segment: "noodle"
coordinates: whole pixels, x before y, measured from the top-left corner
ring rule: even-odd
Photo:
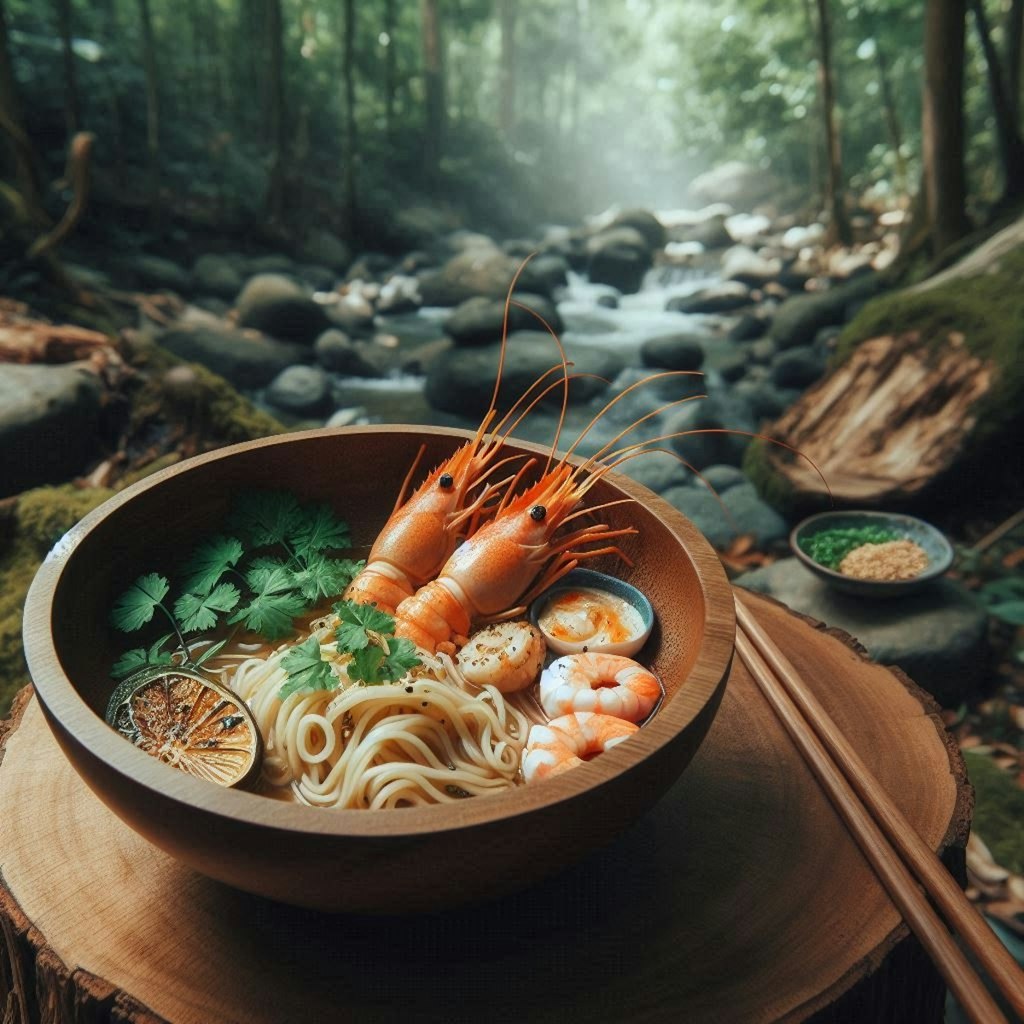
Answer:
[[[264,778],[275,787],[288,787],[299,802],[320,807],[377,809],[445,802],[496,792],[516,785],[520,776],[520,759],[530,723],[525,715],[505,701],[501,693],[488,685],[479,690],[467,684],[449,656],[418,651],[422,665],[398,682],[364,686],[349,679],[344,668],[350,656],[338,654],[330,640],[334,621],[328,617],[311,623],[312,634],[320,638],[322,655],[338,679],[338,689],[294,692],[281,701],[277,695],[288,677],[280,662],[294,646],[286,643],[267,657],[223,658],[231,662],[219,670],[234,691],[248,703],[265,741]]]

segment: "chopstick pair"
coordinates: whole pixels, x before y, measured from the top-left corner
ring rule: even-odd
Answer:
[[[939,859],[903,815],[788,660],[750,612],[743,599],[736,593],[737,651],[911,929],[928,952],[952,992],[970,1019],[981,1024],[1005,1024],[1007,1019],[928,900],[934,901],[1019,1017],[1024,1020],[1024,973],[957,885]]]

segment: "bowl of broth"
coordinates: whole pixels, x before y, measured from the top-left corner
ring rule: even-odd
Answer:
[[[647,596],[656,622],[636,660],[659,679],[664,692],[655,710],[628,737],[568,770],[526,784],[517,770],[520,744],[544,716],[527,695],[501,697],[476,692],[468,716],[498,715],[486,757],[498,761],[499,784],[479,790],[467,782],[479,769],[456,756],[411,752],[413,782],[369,754],[353,769],[339,755],[374,725],[394,726],[385,713],[364,728],[356,711],[341,710],[345,665],[367,660],[357,653],[335,655],[334,638],[344,632],[327,601],[310,613],[269,603],[294,619],[294,634],[259,640],[252,616],[229,589],[243,562],[226,558],[222,582],[199,587],[195,573],[209,568],[211,544],[223,552],[240,496],[261,492],[312,510],[303,534],[314,548],[319,537],[340,559],[365,560],[400,498],[474,437],[471,433],[445,428],[375,426],[301,432],[249,442],[189,459],[130,487],[89,514],[54,546],[34,580],[25,608],[24,648],[40,705],[62,751],[93,792],[137,833],[197,871],[239,889],[291,904],[340,911],[393,914],[449,907],[522,889],[605,844],[644,813],[679,778],[703,740],[720,703],[732,656],[735,625],[731,589],[713,548],[687,519],[643,486],[611,472],[593,485],[583,504],[605,507],[563,529],[600,528],[582,546],[619,548],[586,561],[589,568],[617,577]],[[201,597],[172,608],[200,624],[220,600],[235,608],[236,623],[217,627],[216,653],[197,670],[182,666],[183,682],[202,689],[203,672],[215,672],[226,699],[212,701],[207,744],[249,715],[262,731],[262,772],[246,773],[246,785],[228,786],[190,773],[107,723],[125,685],[111,675],[116,665],[174,648],[157,612],[131,636],[118,627],[139,610],[127,597],[156,580],[180,577],[184,562]],[[458,744],[457,728],[430,675],[349,687],[375,699],[397,690],[388,713],[413,720],[411,702],[427,707],[431,729]],[[378,640],[380,622],[357,613],[346,634],[354,647]],[[548,450],[506,438],[501,456],[535,457],[542,469]],[[406,648],[388,638],[368,662],[379,673]],[[466,585],[487,590],[486,563],[461,567]],[[272,568],[254,560],[250,576],[274,599]],[[299,736],[310,765],[296,765],[284,736]],[[155,589],[147,600],[169,609],[175,595]],[[325,662],[339,657],[334,677],[317,661],[317,634]],[[438,646],[438,658],[462,641],[457,631]],[[331,534],[332,515],[347,523],[347,535]],[[420,739],[400,739],[411,750]]]

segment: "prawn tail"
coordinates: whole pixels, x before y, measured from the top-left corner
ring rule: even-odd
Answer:
[[[395,624],[395,636],[408,638],[419,647],[432,652],[453,639],[465,637],[469,631],[471,620],[469,613],[451,587],[445,585],[444,580],[433,580],[401,602],[394,611]]]
[[[342,597],[360,604],[373,604],[386,613],[393,614],[399,604],[414,592],[406,576],[398,570],[386,563],[371,562],[351,580]]]

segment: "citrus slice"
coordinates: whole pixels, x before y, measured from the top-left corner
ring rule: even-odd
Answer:
[[[118,685],[109,703],[106,716],[108,723],[146,753],[191,775],[228,787],[243,787],[255,783],[259,776],[263,746],[259,730],[247,706],[229,690],[192,669],[175,667],[143,671]]]

